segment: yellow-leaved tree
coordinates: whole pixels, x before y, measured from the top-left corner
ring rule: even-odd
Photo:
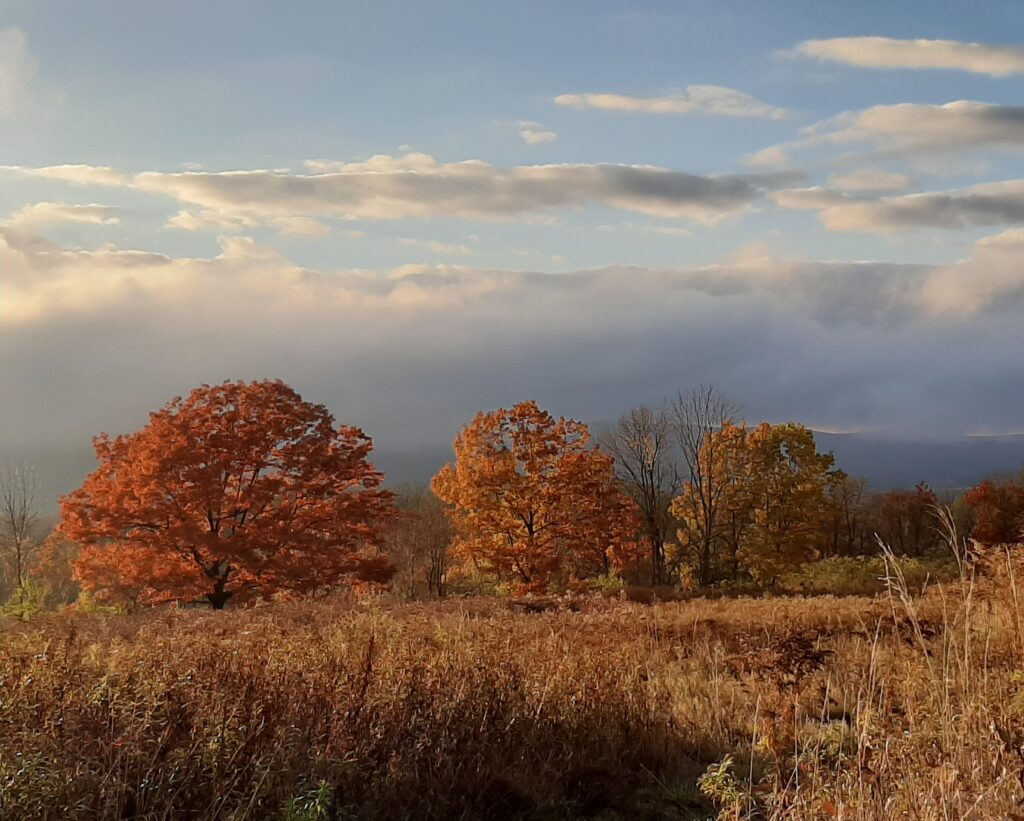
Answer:
[[[713,507],[701,502],[706,496],[692,480],[685,483],[682,494],[673,501],[672,512],[680,524],[678,536],[681,548],[699,569],[702,583],[747,573],[759,582],[772,584],[781,573],[818,556],[825,531],[824,522],[829,513],[829,491],[841,474],[834,469],[832,454],[818,454],[811,429],[792,423],[777,425],[762,423],[754,429],[728,422],[705,435],[701,459],[705,466],[704,480],[715,488]]]
[[[695,567],[698,581],[703,585],[736,573],[738,547],[749,520],[747,478],[749,474],[746,425],[726,421],[716,430],[705,431],[694,462],[698,467],[684,483],[682,493],[674,499],[670,511],[679,524],[678,535],[680,558]]]
[[[813,432],[805,426],[793,423],[777,425],[762,423],[747,435],[749,470],[748,487],[751,521],[739,550],[739,560],[758,581],[772,583],[785,571],[817,557],[823,532],[822,524],[827,512],[827,491],[835,473],[833,455],[817,453]]]

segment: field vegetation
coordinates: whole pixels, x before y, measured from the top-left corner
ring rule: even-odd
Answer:
[[[1013,553],[994,551],[963,566],[963,579],[913,592],[893,565],[890,594],[872,597],[699,598],[648,605],[603,596],[496,598],[396,605],[384,597],[285,603],[223,612],[187,608],[153,609],[132,615],[72,612],[4,623],[0,654],[0,817],[9,818],[777,818],[1010,818],[1024,796],[1024,631]]]

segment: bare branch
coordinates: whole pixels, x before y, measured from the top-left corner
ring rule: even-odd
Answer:
[[[39,483],[34,468],[28,463],[7,461],[0,468],[0,534],[3,540],[3,546],[13,555],[16,587],[20,587],[25,580],[28,555],[33,545],[32,537],[39,520],[36,502],[39,491]]]

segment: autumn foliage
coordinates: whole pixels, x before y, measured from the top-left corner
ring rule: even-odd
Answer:
[[[280,380],[203,386],[154,413],[142,431],[113,438],[103,434],[93,441],[100,464],[79,489],[61,500],[63,535],[84,546],[75,566],[79,583],[102,598],[128,598],[147,603],[206,600],[215,608],[237,601],[283,593],[325,590],[351,579],[386,581],[393,571],[389,561],[374,550],[380,539],[376,525],[393,512],[391,493],[380,489],[382,476],[368,460],[372,441],[357,428],[336,425],[325,407],[306,402]]]
[[[734,578],[741,570],[757,580],[770,583],[784,571],[818,557],[828,512],[828,489],[843,476],[834,469],[832,454],[818,454],[812,431],[793,422],[774,426],[765,422],[750,430],[743,424],[724,423],[720,429],[706,433],[701,460],[707,465],[704,479],[716,489],[713,508],[701,503],[698,489],[693,480],[685,482],[682,494],[673,502],[672,511],[680,523],[679,538],[682,550],[711,545],[714,569],[719,577],[729,572]]]
[[[965,498],[975,517],[975,525],[971,535],[975,540],[985,545],[1017,543],[1024,539],[1024,484],[1016,481],[996,482],[985,480],[967,493]]]
[[[880,501],[880,525],[878,536],[892,549],[903,555],[920,556],[937,546],[940,541],[935,512],[939,504],[936,494],[926,483],[921,482],[912,490],[892,490],[882,495]]]
[[[454,442],[455,462],[444,467],[432,481],[433,490],[448,506],[455,533],[454,552],[476,567],[527,590],[543,590],[555,581],[566,581],[605,573],[637,559],[637,522],[632,503],[617,486],[610,456],[591,447],[588,426],[572,419],[554,418],[530,400],[510,408],[480,414],[458,434]]]
[[[609,593],[639,583],[657,589],[708,587],[778,589],[815,573],[804,567],[817,559],[871,557],[883,543],[900,555],[931,561],[941,550],[937,495],[926,485],[880,493],[835,468],[832,454],[818,452],[812,430],[795,423],[748,425],[716,390],[706,385],[658,409],[640,407],[621,417],[595,447],[585,423],[552,415],[531,402],[477,415],[454,439],[455,459],[435,476],[430,489],[405,489],[400,507],[368,460],[372,441],[358,429],[336,425],[325,407],[308,403],[278,380],[203,386],[154,413],[145,428],[131,435],[95,439],[100,467],[62,502],[62,528],[30,564],[29,576],[54,604],[69,601],[81,590],[88,600],[146,604],[205,601],[213,607],[293,594],[323,593],[352,582],[391,583],[394,594],[410,598],[478,593],[499,588],[515,592],[596,589]],[[1024,480],[984,481],[953,504],[954,528],[982,544],[1013,543],[1024,535]]]

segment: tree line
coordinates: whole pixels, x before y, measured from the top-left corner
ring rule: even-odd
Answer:
[[[581,421],[555,417],[532,401],[479,414],[456,435],[452,460],[426,488],[387,489],[370,459],[373,441],[358,428],[337,424],[324,406],[308,403],[280,380],[205,385],[161,408],[139,432],[93,440],[99,465],[76,491],[62,498],[60,525],[42,544],[34,539],[36,481],[27,467],[0,470],[4,594],[14,602],[151,604],[203,602],[216,609],[271,598],[323,595],[348,586],[389,586],[403,596],[442,596],[449,592],[493,589],[531,593],[592,587],[616,579],[634,584],[700,587],[753,584],[770,589],[785,573],[822,558],[872,555],[882,541],[899,555],[923,557],[942,549],[935,511],[947,503],[955,526],[982,544],[1015,543],[1024,539],[1024,477],[985,481],[959,497],[941,500],[926,484],[879,494],[836,467],[831,453],[819,453],[811,430],[795,422],[747,424],[736,406],[711,386],[699,386],[658,407],[637,406],[595,436]]]

